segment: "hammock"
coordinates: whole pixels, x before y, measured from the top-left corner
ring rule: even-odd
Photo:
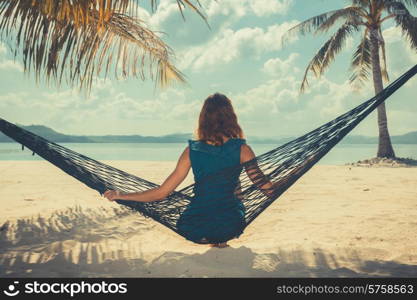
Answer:
[[[149,217],[187,238],[186,234],[178,227],[178,221],[193,201],[196,189],[206,187],[206,192],[215,189],[217,199],[224,191],[224,199],[218,199],[204,203],[208,211],[217,211],[210,219],[204,213],[195,215],[189,218],[196,230],[210,222],[213,238],[193,242],[200,243],[209,243],[224,242],[214,233],[223,231],[235,224],[229,224],[227,218],[216,218],[237,204],[230,200],[230,180],[231,174],[237,174],[240,184],[234,188],[233,193],[244,208],[244,216],[241,231],[314,165],[367,116],[385,100],[417,73],[417,64],[388,86],[379,94],[331,121],[300,137],[261,155],[246,163],[225,169],[207,176],[202,180],[172,193],[166,198],[160,201],[144,203],[120,200],[115,201],[120,204],[140,212],[144,216]],[[108,189],[117,190],[127,193],[147,190],[159,186],[156,184],[85,156],[48,140],[21,128],[0,118],[0,130],[8,136],[24,146],[91,188],[97,190],[101,195]],[[274,188],[271,193],[261,188],[266,181],[274,182]],[[256,170],[248,177],[248,170]]]

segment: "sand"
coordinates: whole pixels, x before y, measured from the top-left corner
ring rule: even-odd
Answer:
[[[0,277],[241,277],[362,277],[417,276],[417,168],[368,168],[352,166],[332,166],[318,165],[313,168],[251,224],[240,238],[229,242],[230,248],[219,249],[191,243],[163,226],[106,200],[93,191],[45,161],[24,162],[2,161],[0,167]],[[174,166],[175,162],[140,162],[114,161],[109,164],[156,182],[162,182]],[[190,176],[185,184],[193,182]]]

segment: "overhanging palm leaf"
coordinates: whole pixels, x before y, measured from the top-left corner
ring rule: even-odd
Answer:
[[[384,6],[390,5],[390,4],[395,2],[398,3],[402,4],[403,6],[407,6],[417,8],[417,0],[383,0],[384,4]]]
[[[195,0],[196,4],[193,3],[193,1],[187,0],[176,0],[179,9],[183,18],[184,19],[185,19],[183,11],[183,8],[188,6],[190,8],[196,12],[198,14],[206,21],[207,25],[208,25],[206,17],[202,13],[197,7],[197,5],[201,7],[201,4],[199,0]],[[151,5],[153,10],[155,10],[157,6],[158,2],[158,0],[151,0]]]
[[[317,33],[321,31],[327,31],[336,21],[341,20],[349,21],[354,24],[353,19],[357,17],[358,13],[357,9],[351,9],[351,7],[346,8],[327,12],[319,15],[306,20],[288,30],[288,31],[283,37],[284,41],[293,35],[299,34],[304,35],[312,32]]]
[[[403,33],[407,38],[409,42],[411,47],[417,50],[417,18],[413,16],[404,4],[397,1],[390,3],[389,8],[392,13],[394,13],[394,19],[401,29]],[[415,7],[417,7],[417,0],[412,3],[415,3]]]
[[[358,7],[351,6],[353,7],[349,7],[342,9],[336,11],[332,14],[324,21],[318,26],[315,33],[326,32],[338,21],[342,19],[343,19],[352,24],[359,25],[364,24],[361,19],[361,17],[366,17],[366,11]]]
[[[144,79],[148,76],[163,86],[173,81],[184,82],[184,76],[175,67],[173,63],[173,52],[161,39],[157,34],[149,29],[142,21],[126,14],[134,10],[138,1],[124,0],[45,0],[41,1],[19,0],[0,0],[0,32],[2,39],[6,39],[16,42],[12,47],[16,56],[22,56],[25,71],[33,71],[38,80],[44,76],[47,81],[53,81],[59,84],[65,79],[68,84],[89,90],[94,77],[101,75],[107,76],[112,69],[116,77],[125,77],[132,76]],[[204,17],[191,0],[177,0],[180,6],[188,6],[195,10]],[[149,73],[145,72],[147,66]],[[156,0],[150,0],[153,4]]]
[[[371,0],[351,0],[352,4],[355,6],[360,7],[366,9],[368,8]]]
[[[329,66],[334,60],[336,55],[341,51],[345,43],[347,38],[353,33],[358,30],[358,26],[356,24],[346,23],[337,30],[337,31],[322,47],[313,58],[310,62],[305,72],[301,87],[301,91],[303,92],[309,84],[307,79],[309,71],[312,71],[316,77],[320,77]]]

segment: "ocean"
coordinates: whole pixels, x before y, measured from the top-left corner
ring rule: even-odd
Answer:
[[[155,161],[176,161],[186,145],[185,143],[62,143],[63,146],[90,157],[94,159],[103,161],[114,160]],[[319,164],[338,165],[356,161],[376,156],[377,145],[373,144],[339,144],[328,153],[323,159],[319,161]],[[43,160],[38,155],[32,156],[31,151],[26,148],[22,152],[20,144],[14,143],[0,143],[0,160],[15,160],[24,161]],[[395,144],[394,149],[398,157],[407,157],[417,159],[417,145],[413,144]],[[250,144],[257,156],[280,145],[275,144]]]

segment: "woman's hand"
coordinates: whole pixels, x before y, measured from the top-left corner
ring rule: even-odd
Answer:
[[[120,195],[121,195],[119,191],[113,190],[108,190],[102,195],[110,201],[113,201],[117,199],[120,199]]]

